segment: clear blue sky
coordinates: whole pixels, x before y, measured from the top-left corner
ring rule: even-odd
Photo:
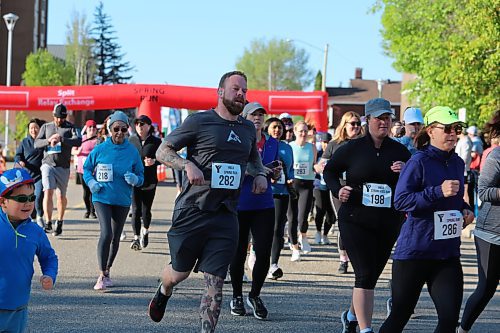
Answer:
[[[215,87],[223,73],[234,69],[237,60],[254,39],[288,38],[297,40],[296,46],[303,48],[309,53],[309,67],[315,73],[323,67],[323,52],[298,41],[304,41],[322,50],[327,42],[330,46],[328,58],[327,86],[338,86],[341,81],[344,88],[354,76],[355,67],[363,67],[363,78],[401,80],[401,75],[392,68],[392,60],[383,54],[380,32],[380,13],[374,14],[369,13],[369,8],[376,0],[358,0],[354,1],[332,0],[288,1],[281,0],[227,1],[177,1],[155,0],[138,1],[104,0],[104,10],[111,18],[119,43],[126,54],[124,58],[134,66],[133,79],[135,83],[168,84]],[[68,25],[73,11],[85,13],[91,23],[98,0],[49,0],[48,44],[64,44]]]

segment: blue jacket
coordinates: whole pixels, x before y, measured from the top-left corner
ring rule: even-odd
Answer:
[[[434,240],[434,211],[457,210],[461,212],[464,208],[471,209],[463,200],[464,190],[464,161],[454,152],[446,152],[432,146],[427,146],[412,156],[402,171],[396,186],[394,204],[396,209],[407,213],[407,220],[403,225],[399,236],[393,258],[402,260],[411,259],[435,259],[440,260],[460,257],[460,237],[438,240]],[[444,180],[460,180],[460,188],[458,194],[452,197],[445,198],[442,191],[441,186]]]
[[[100,182],[102,188],[96,193],[92,194],[92,201],[112,205],[129,207],[131,203],[132,186],[125,181],[124,174],[128,171],[134,173],[139,180],[135,187],[139,187],[143,184],[144,178],[144,167],[137,149],[126,139],[122,144],[114,144],[109,136],[103,143],[96,145],[87,158],[84,165],[84,172],[83,179],[87,185],[91,179],[95,179],[95,172],[98,164],[111,164],[113,171],[113,180],[109,182]]]
[[[252,193],[252,189],[254,177],[247,175],[244,177],[237,208],[238,211],[258,210],[270,208],[274,208],[274,203],[270,179],[268,177],[268,186],[266,192],[261,194],[256,194]],[[279,155],[278,149],[279,143],[276,139],[266,135],[266,140],[263,151],[261,155],[262,161],[264,165],[278,159]]]
[[[29,219],[25,220],[15,230],[4,212],[0,208],[0,310],[14,310],[23,308],[27,306],[30,298],[31,284],[34,271],[33,265],[35,254],[37,257],[43,274],[51,277],[55,283],[58,270],[58,259],[43,229]]]
[[[282,161],[283,171],[286,175],[286,180],[294,179],[293,158],[293,150],[286,141],[279,141],[279,160]],[[285,184],[272,183],[272,193],[278,195],[289,195],[287,188]]]
[[[16,151],[15,162],[19,162],[21,161],[25,163],[25,167],[35,182],[41,180],[41,172],[40,168],[44,154],[44,149],[40,148],[35,148],[34,145],[35,140],[29,135],[22,140]]]

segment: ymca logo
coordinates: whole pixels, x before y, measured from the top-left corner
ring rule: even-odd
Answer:
[[[368,192],[370,192],[371,185],[367,184],[365,184],[366,190]]]
[[[218,165],[216,164],[215,166],[218,174],[219,172],[220,174],[220,172],[222,165]]]
[[[439,218],[439,222],[443,222],[443,220],[444,214],[437,214],[438,218]]]
[[[227,142],[235,141],[236,142],[241,143],[241,141],[237,134],[232,130],[231,130],[227,139]]]

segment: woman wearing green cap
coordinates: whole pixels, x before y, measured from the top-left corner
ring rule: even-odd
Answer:
[[[380,329],[379,333],[401,332],[408,321],[419,298],[423,285],[427,284],[429,292],[437,310],[438,324],[435,332],[455,332],[463,295],[463,275],[460,259],[460,236],[463,227],[472,222],[474,216],[468,204],[463,200],[464,188],[464,161],[453,151],[458,137],[464,126],[459,120],[456,113],[448,107],[438,106],[429,110],[424,118],[424,127],[417,135],[415,140],[418,151],[408,162],[402,172],[396,187],[394,205],[396,209],[406,212],[408,218],[402,227],[393,256],[392,279],[392,311]]]

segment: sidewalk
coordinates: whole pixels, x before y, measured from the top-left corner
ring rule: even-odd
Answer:
[[[173,183],[167,181],[158,188],[153,209],[153,220],[148,248],[140,252],[132,251],[129,246],[132,235],[130,219],[126,222],[127,240],[123,241],[111,273],[116,286],[106,292],[97,292],[92,289],[98,274],[96,252],[99,229],[97,220],[83,220],[82,188],[72,180],[68,190],[68,208],[63,233],[59,238],[49,237],[59,257],[60,267],[56,290],[44,293],[37,282],[40,275],[38,266],[34,278],[28,332],[121,332],[199,332],[198,311],[201,294],[204,288],[202,274],[195,274],[177,287],[167,307],[167,312],[161,324],[152,322],[147,315],[147,306],[158,284],[158,278],[163,268],[169,261],[166,233],[169,227],[171,214],[176,191]],[[351,289],[354,279],[354,274],[337,275],[338,255],[335,245],[325,246],[313,245],[313,251],[297,263],[290,262],[291,251],[284,249],[280,261],[285,276],[278,281],[267,280],[261,295],[270,312],[269,321],[259,321],[252,316],[234,317],[229,313],[229,302],[231,295],[231,285],[225,285],[223,306],[217,332],[340,332],[342,327],[339,317],[342,311],[349,307]],[[407,326],[405,332],[434,332],[437,318],[431,299],[425,289],[416,308],[416,314]],[[466,283],[465,288],[464,303],[475,287],[477,271],[473,240],[463,237],[462,258]],[[492,333],[500,330],[500,294],[497,293],[474,326],[472,332]],[[389,294],[390,265],[388,265],[377,285],[373,328],[378,330],[385,317],[386,311],[385,302]],[[244,292],[249,292],[249,286],[244,284]]]

